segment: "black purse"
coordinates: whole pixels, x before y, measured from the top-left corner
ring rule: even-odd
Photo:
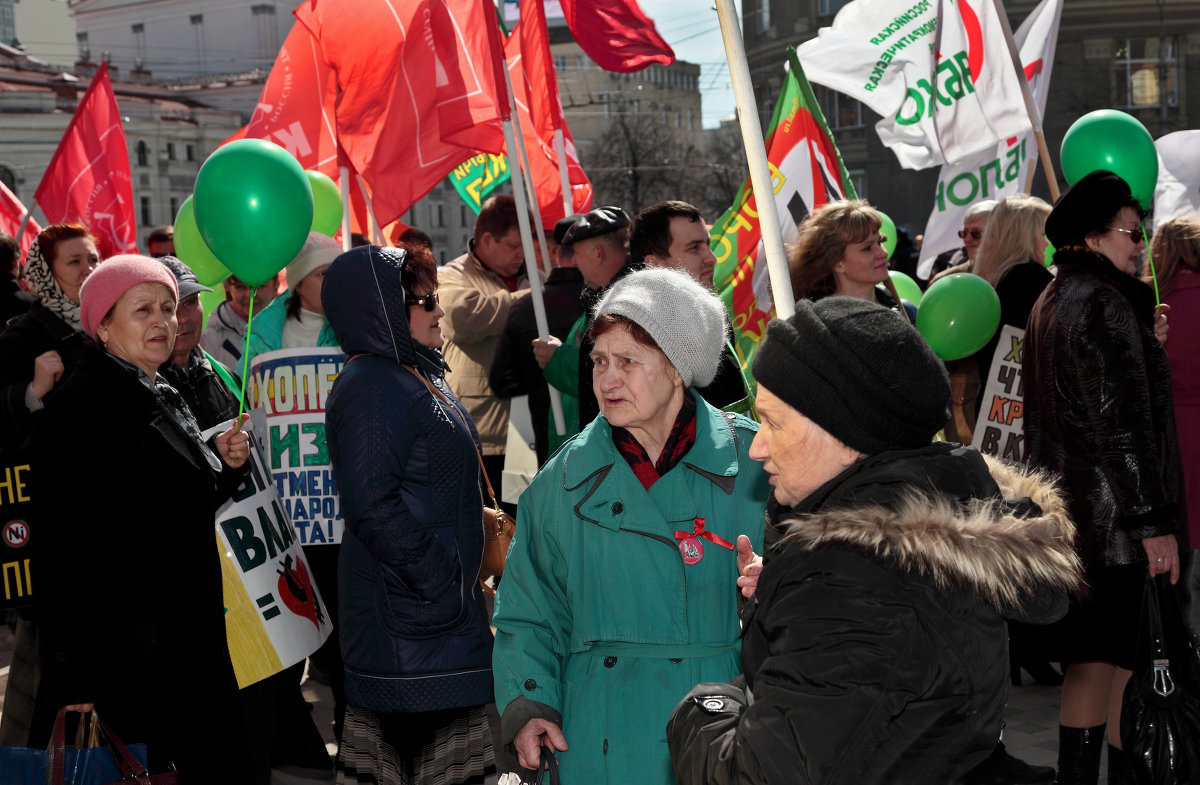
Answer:
[[[1177,597],[1165,574],[1156,578],[1147,577],[1135,667],[1124,692],[1120,725],[1122,743],[1139,785],[1184,785],[1200,781],[1200,643],[1185,622]]]

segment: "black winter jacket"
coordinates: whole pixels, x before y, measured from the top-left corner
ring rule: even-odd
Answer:
[[[1045,623],[1065,614],[1068,592],[1079,583],[1079,565],[1070,547],[1072,527],[1051,485],[1002,463],[986,461],[978,452],[942,443],[919,450],[881,454],[859,461],[791,510],[792,524],[763,569],[756,593],[743,612],[743,664],[746,684],[698,685],[676,709],[666,729],[679,785],[750,783],[846,785],[954,782],[986,757],[999,739],[1008,675],[1005,615]]]
[[[1154,300],[1150,287],[1115,268],[1105,257],[1088,251],[1060,248],[1054,258],[1060,272],[1037,302],[1030,317],[1022,358],[1025,399],[1024,429],[1030,465],[1059,475],[1077,528],[1077,550],[1089,567],[1147,563],[1141,539],[1175,533],[1186,549],[1187,529],[1181,498],[1181,460],[1175,426],[1169,360],[1153,332]]]
[[[445,383],[442,353],[422,347],[411,338],[400,278],[403,251],[365,246],[341,255],[325,274],[322,297],[326,315],[349,359],[334,385],[326,409],[327,442],[346,524],[339,560],[339,636],[345,664],[345,696],[350,705],[381,713],[411,713],[487,704],[492,701],[492,637],[478,577],[484,545],[477,434],[466,411]],[[450,402],[449,408],[404,366],[415,368]]]
[[[84,347],[94,345],[84,333],[75,330],[39,302],[34,302],[27,313],[11,321],[6,328],[0,324],[0,404],[0,448],[17,446],[28,434],[34,417],[25,404],[26,389],[34,375],[34,360],[44,352],[56,350],[63,361],[64,373],[42,402],[47,405],[71,375]]]
[[[31,441],[39,544],[37,604],[40,665],[39,705],[42,712],[70,703],[91,702],[122,739],[147,743],[152,762],[178,764],[184,782],[218,780],[224,762],[211,753],[219,748],[240,751],[245,745],[237,687],[227,649],[221,571],[214,525],[216,509],[232,494],[245,474],[228,469],[215,475],[199,447],[135,375],[98,349],[89,347],[36,422]]]

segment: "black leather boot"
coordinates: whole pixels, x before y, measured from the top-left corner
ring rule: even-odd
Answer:
[[[1108,744],[1108,785],[1133,785],[1136,781],[1131,759],[1122,750]]]
[[[1089,728],[1074,728],[1060,725],[1059,730],[1058,775],[1058,785],[1098,785],[1101,751],[1106,743],[1105,724]]]
[[[1055,771],[1053,767],[1032,765],[1009,754],[1003,742],[998,742],[992,753],[979,765],[965,776],[962,785],[1049,785],[1055,781]]]

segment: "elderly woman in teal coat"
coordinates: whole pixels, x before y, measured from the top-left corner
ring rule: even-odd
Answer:
[[[685,274],[667,268],[634,272],[613,286],[596,308],[593,384],[602,414],[549,460],[520,499],[517,530],[495,607],[496,636],[493,665],[504,742],[515,747],[521,765],[535,769],[543,747],[557,755],[565,782],[654,784],[674,782],[664,728],[674,706],[697,682],[728,680],[740,674],[736,541],[744,534],[755,549],[761,545],[768,485],[763,469],[747,456],[758,425],[743,416],[724,413],[705,403],[693,388],[713,381],[728,327],[723,303]]]

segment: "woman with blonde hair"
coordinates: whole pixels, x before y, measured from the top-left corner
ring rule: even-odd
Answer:
[[[882,245],[886,239],[880,232],[882,221],[880,213],[864,200],[848,200],[828,203],[818,208],[800,225],[798,241],[789,248],[788,258],[793,294],[796,300],[807,299],[815,301],[831,295],[845,295],[878,303],[894,310],[899,306],[888,291],[879,285],[889,279],[888,256]],[[910,312],[910,322],[915,318],[915,312]]]
[[[1196,352],[1188,337],[1200,335],[1200,214],[1168,220],[1159,226],[1150,245],[1152,257],[1157,268],[1159,292],[1163,302],[1170,307],[1176,338],[1164,343],[1170,366],[1176,427],[1184,469],[1184,483],[1189,536],[1192,547],[1185,583],[1186,594],[1190,602],[1190,619],[1193,629],[1200,629],[1200,553],[1195,549],[1200,542],[1200,352]],[[1148,283],[1154,283],[1148,269],[1143,279]]]

